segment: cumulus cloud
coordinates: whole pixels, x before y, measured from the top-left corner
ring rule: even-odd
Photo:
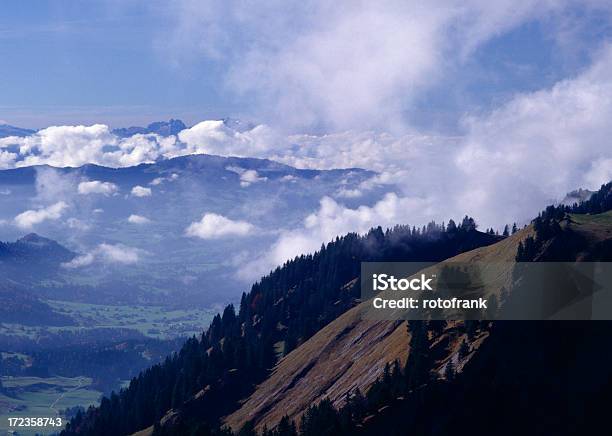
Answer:
[[[29,229],[36,225],[48,220],[58,220],[62,215],[68,206],[65,202],[61,201],[49,206],[33,210],[28,210],[17,215],[14,219],[15,225],[23,229]]]
[[[118,192],[118,187],[115,183],[96,181],[86,181],[78,184],[78,193],[84,195],[95,194],[99,194],[107,196],[112,195]]]
[[[267,177],[260,177],[256,170],[247,170],[243,168],[234,166],[229,166],[225,169],[236,174],[240,175],[240,183],[241,187],[247,187],[255,183],[267,180]]]
[[[185,232],[187,236],[205,239],[214,239],[232,236],[233,237],[240,237],[249,235],[254,230],[254,226],[246,221],[236,220],[232,220],[224,216],[213,213],[205,213],[201,220],[193,223],[188,226]]]
[[[117,264],[128,265],[138,263],[144,251],[142,250],[121,244],[114,244],[102,243],[90,252],[78,256],[71,261],[63,264],[64,268],[78,268],[88,266],[96,262],[112,264]]]
[[[129,222],[133,224],[147,224],[151,222],[151,220],[143,216],[135,214],[131,214],[128,219],[128,223]]]
[[[182,131],[177,135],[181,142],[185,144],[185,149],[179,152],[184,154],[207,153],[228,156],[262,156],[268,154],[270,150],[278,147],[282,148],[285,144],[282,136],[266,125],[259,125],[249,130],[241,132],[228,127],[223,121],[207,120]]]
[[[151,188],[144,187],[137,185],[139,186],[134,186],[131,191],[131,195],[135,197],[148,197],[152,195],[152,191]]]
[[[58,167],[77,167],[91,162],[102,161],[103,147],[116,144],[116,137],[110,133],[108,126],[100,124],[89,126],[53,126],[40,130],[34,134],[26,137],[11,137],[0,139],[0,145],[15,144],[19,146],[19,152],[23,159],[18,165],[25,166],[46,164]]]

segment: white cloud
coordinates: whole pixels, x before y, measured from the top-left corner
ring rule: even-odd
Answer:
[[[69,228],[81,231],[86,231],[90,229],[91,227],[89,224],[83,221],[73,217],[67,220],[67,223]]]
[[[128,219],[128,223],[129,222],[133,224],[146,224],[151,222],[151,220],[143,216],[138,215],[134,214],[131,214]]]
[[[59,171],[55,169],[46,167],[38,167],[35,169],[36,177],[36,200],[41,203],[46,204],[62,201],[70,203],[77,189],[78,181],[77,177],[74,175],[63,174]]]
[[[11,195],[11,190],[7,188],[2,188],[4,189],[0,189],[0,195]]]
[[[70,261],[62,264],[63,267],[68,268],[78,268],[90,265],[94,262],[96,256],[92,253],[87,253],[76,257]]]
[[[76,268],[88,266],[96,262],[112,264],[117,264],[128,265],[137,263],[144,252],[143,250],[123,245],[124,244],[114,244],[102,243],[90,252],[78,256],[71,261],[63,264],[64,267],[69,268]]]
[[[17,226],[23,229],[29,229],[36,225],[48,220],[56,220],[60,218],[68,206],[65,202],[61,201],[52,205],[34,210],[28,210],[17,215],[14,220]]]
[[[283,182],[291,182],[293,183],[297,181],[298,179],[298,178],[292,175],[286,175],[280,178],[282,179],[279,179]]]
[[[340,198],[356,198],[360,197],[364,194],[361,190],[357,189],[352,189],[340,188],[334,195]]]
[[[239,272],[239,277],[248,281],[253,280],[268,272],[273,268],[298,255],[313,252],[319,249],[321,244],[332,240],[337,236],[351,232],[366,233],[370,228],[378,226],[387,227],[406,222],[406,217],[411,217],[416,222],[425,222],[430,220],[434,211],[433,205],[427,199],[417,198],[399,197],[393,193],[388,193],[378,202],[371,207],[363,206],[354,209],[348,208],[328,197],[321,199],[319,210],[308,216],[304,221],[302,227],[292,230],[287,230],[282,233],[266,255],[260,257],[245,265]]]
[[[103,160],[103,147],[116,144],[116,137],[112,135],[107,125],[96,124],[91,126],[53,126],[40,130],[34,134],[25,138],[17,137],[4,138],[0,143],[19,145],[20,155],[25,158],[18,164],[22,166],[45,164],[60,167],[77,167],[92,162],[99,162]]]
[[[232,220],[221,215],[210,213],[205,213],[201,220],[190,224],[186,230],[186,235],[192,237],[197,237],[203,239],[216,239],[231,236],[235,237],[240,236],[247,236],[254,230],[254,226],[246,221]]]
[[[240,183],[241,187],[247,187],[255,183],[265,181],[267,180],[267,177],[260,177],[256,170],[247,170],[243,168],[234,166],[229,166],[225,169],[236,174],[240,175]]]
[[[83,195],[96,194],[101,194],[107,196],[112,195],[118,192],[118,187],[115,183],[96,181],[86,181],[78,184],[78,193]]]
[[[183,130],[177,136],[185,145],[185,149],[180,151],[181,154],[189,154],[202,153],[229,156],[263,156],[276,147],[282,147],[284,144],[282,136],[269,127],[264,125],[257,126],[250,130],[239,132],[227,126],[221,121],[208,120],[199,123],[190,128]]]
[[[16,161],[18,157],[19,156],[15,153],[9,152],[2,150],[0,150],[0,169],[5,169],[14,167]]]
[[[158,177],[152,180],[149,184],[149,185],[154,186],[158,186],[164,183],[165,182],[171,182],[176,180],[179,178],[179,174],[173,173],[168,177]]]
[[[152,195],[152,191],[151,188],[144,187],[140,186],[134,186],[131,191],[131,195],[137,197],[148,197]]]

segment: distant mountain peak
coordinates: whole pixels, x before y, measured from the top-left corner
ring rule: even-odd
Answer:
[[[12,136],[22,136],[22,137],[31,135],[31,134],[35,133],[35,130],[28,129],[17,127],[7,124],[0,124],[0,138]]]
[[[161,121],[150,123],[147,127],[133,126],[125,128],[118,128],[113,130],[114,134],[121,137],[128,137],[137,134],[157,134],[161,136],[166,136],[175,135],[188,127],[179,119],[171,119],[167,121]]]
[[[567,193],[563,200],[562,199],[561,204],[570,206],[575,203],[579,204],[584,201],[588,200],[593,194],[596,191],[591,191],[587,189],[578,188],[578,189]]]
[[[45,238],[35,233],[30,233],[17,240],[17,242],[34,244],[38,244],[39,245],[44,244],[46,245],[52,243],[56,243],[55,241]]]

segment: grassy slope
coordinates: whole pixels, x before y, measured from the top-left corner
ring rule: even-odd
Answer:
[[[238,410],[227,417],[225,422],[237,431],[247,420],[255,419],[259,429],[265,425],[272,429],[285,414],[294,419],[299,418],[308,406],[327,397],[337,406],[343,405],[346,393],[358,388],[364,393],[381,374],[386,363],[399,360],[404,364],[408,356],[407,346],[409,339],[405,322],[393,321],[374,321],[362,319],[361,312],[367,303],[363,303],[338,318],[280,361],[269,378],[263,382]],[[445,262],[481,262],[513,263],[518,243],[533,232],[530,226],[493,245],[473,250],[450,259]],[[461,338],[455,336],[452,328],[445,334],[451,337],[449,355],[455,353]],[[505,282],[506,277],[502,277],[499,282],[501,287]],[[482,338],[473,345],[478,347]],[[509,267],[505,274],[512,272]]]

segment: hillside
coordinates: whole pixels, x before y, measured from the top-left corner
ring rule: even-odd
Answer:
[[[166,360],[163,364],[145,371],[124,390],[109,401],[103,400],[100,407],[75,418],[67,428],[66,434],[120,434],[138,431],[162,419],[165,425],[173,427],[169,432],[175,434],[206,425],[218,425],[219,419],[237,408],[237,402],[251,393],[254,385],[264,380],[278,359],[297,348],[323,327],[354,306],[359,296],[359,287],[343,286],[358,275],[361,260],[403,259],[407,261],[439,261],[464,251],[499,241],[501,237],[476,231],[474,221],[466,217],[459,227],[449,221],[448,227],[431,223],[422,229],[400,226],[384,231],[380,228],[373,229],[366,235],[349,234],[324,246],[317,253],[298,257],[275,270],[255,284],[249,293],[243,295],[238,313],[229,305],[199,340],[190,339],[180,352]]]
[[[247,421],[254,420],[258,429],[275,427],[285,414],[291,419],[298,419],[310,405],[327,397],[336,408],[345,403],[346,393],[358,389],[365,393],[382,373],[386,364],[398,360],[404,365],[408,357],[408,342],[407,323],[390,321],[376,322],[362,319],[361,312],[367,303],[362,303],[341,316],[280,361],[269,378],[263,382],[238,410],[227,417],[225,422],[236,431]],[[495,244],[470,251],[451,258],[446,262],[513,262],[519,242],[532,233],[532,228],[527,228]],[[349,286],[358,286],[354,280]],[[455,333],[451,329],[447,334]]]
[[[36,234],[29,234],[13,242],[0,242],[0,305],[0,318],[3,322],[12,323],[21,323],[27,325],[70,325],[74,323],[68,316],[57,313],[47,304],[40,300],[32,288],[32,284],[40,280],[53,280],[61,263],[71,260],[76,254],[67,249],[55,241],[42,237]]]

